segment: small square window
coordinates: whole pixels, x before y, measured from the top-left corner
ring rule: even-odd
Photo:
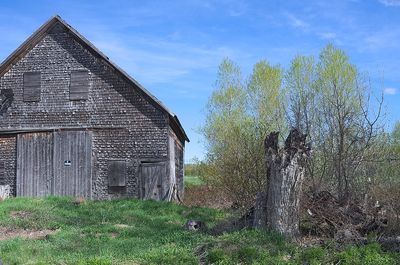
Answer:
[[[23,96],[23,101],[28,102],[36,102],[40,101],[41,89],[41,73],[39,72],[31,72],[27,73],[24,73],[23,80],[24,87]]]
[[[89,87],[89,74],[87,70],[77,70],[71,72],[70,85],[70,89],[69,94],[70,100],[86,100],[88,99]]]

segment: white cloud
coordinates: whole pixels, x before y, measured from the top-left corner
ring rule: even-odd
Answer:
[[[379,0],[379,2],[386,6],[400,6],[400,0]]]
[[[384,94],[390,95],[394,95],[397,94],[398,90],[395,88],[385,88],[384,90]]]
[[[400,41],[400,30],[398,29],[390,29],[386,28],[379,31],[373,32],[364,32],[362,38],[365,44],[365,46],[361,49],[374,50],[381,50],[393,48],[398,49],[400,46],[399,39]]]
[[[293,27],[298,28],[305,29],[309,27],[309,24],[303,20],[290,13],[288,13],[286,12],[285,14],[289,21],[289,24]]]
[[[319,36],[323,39],[329,40],[336,39],[337,35],[335,33],[331,32],[322,32],[324,33],[319,33]]]
[[[108,56],[118,65],[139,80],[143,80],[144,83],[151,84],[175,81],[178,79],[201,70],[212,68],[220,62],[225,57],[230,57],[238,51],[225,46],[197,45],[190,43],[176,42],[160,38],[160,39],[148,37],[138,38],[125,38],[124,40],[118,36],[111,38],[97,38],[93,43]]]

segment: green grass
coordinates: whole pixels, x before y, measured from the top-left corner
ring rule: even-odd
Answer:
[[[196,176],[184,176],[184,181],[185,187],[197,186],[204,185],[204,182],[200,177]]]
[[[3,264],[90,264],[94,265],[117,264],[197,264],[201,261],[210,264],[327,264],[340,261],[340,264],[396,264],[399,255],[383,253],[376,244],[361,248],[349,247],[335,252],[328,249],[318,248],[303,249],[288,243],[279,235],[262,231],[246,230],[214,236],[186,231],[183,226],[187,219],[201,219],[211,226],[222,220],[226,216],[224,212],[212,209],[200,208],[190,208],[172,203],[134,200],[90,201],[76,206],[71,198],[62,198],[50,197],[45,199],[12,198],[0,203],[0,227],[7,227],[11,229],[58,229],[56,233],[41,239],[24,239],[19,237],[0,241],[0,258]],[[15,210],[27,213],[23,216],[15,216]]]

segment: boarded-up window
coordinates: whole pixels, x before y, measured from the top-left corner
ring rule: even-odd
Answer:
[[[24,73],[23,79],[24,83],[23,100],[26,102],[33,102],[40,101],[41,87],[41,76],[40,72],[30,72],[28,73]]]
[[[109,161],[109,186],[112,187],[122,187],[126,186],[127,165],[126,161]]]
[[[5,185],[5,163],[2,161],[0,161],[0,185]]]
[[[88,98],[89,86],[89,75],[88,71],[84,70],[77,70],[71,72],[70,87],[70,100],[87,100]]]

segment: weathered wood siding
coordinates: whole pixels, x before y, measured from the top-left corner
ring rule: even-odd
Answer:
[[[53,133],[27,133],[25,134],[19,134],[17,140],[17,177],[16,181],[17,185],[16,192],[17,196],[41,197],[51,195],[51,188],[53,173]]]
[[[142,163],[140,166],[140,171],[141,193],[141,198],[146,199],[163,200],[167,195],[169,187],[169,184],[167,172],[167,168],[168,162],[158,162],[156,163]]]
[[[148,158],[163,160],[168,160],[168,117],[159,107],[149,101],[145,95],[114,70],[101,58],[91,52],[69,33],[68,29],[59,24],[49,31],[39,43],[32,48],[28,53],[11,67],[0,79],[0,90],[12,89],[14,96],[10,108],[0,116],[0,130],[5,129],[79,128],[86,129],[93,129],[92,142],[92,197],[96,199],[127,196],[132,197],[138,197],[138,160]],[[110,160],[127,160],[127,172],[126,187],[116,190],[109,189],[108,181],[109,165]],[[70,91],[71,73],[78,70],[88,70],[88,91],[87,100],[70,100]],[[23,97],[24,76],[25,72],[41,72],[41,88],[40,101],[34,102],[24,102]]]
[[[42,197],[52,195],[83,197],[91,198],[91,181],[92,141],[91,132],[87,131],[61,131],[62,132],[28,133],[19,134],[17,141],[17,196]]]
[[[183,199],[184,193],[184,150],[185,142],[180,140],[179,139],[176,135],[172,129],[170,131],[170,136],[173,140],[172,144],[174,145],[172,149],[170,143],[170,147],[173,151],[173,159],[169,158],[174,162],[174,167],[173,167],[175,175],[178,194],[181,199]]]
[[[54,169],[52,191],[52,195],[58,195],[91,198],[91,188],[92,154],[92,133],[89,131],[63,131],[54,133]]]
[[[1,184],[0,185],[9,186],[10,188],[11,195],[15,196],[16,170],[16,135],[0,135],[0,160],[4,167],[2,177],[0,180]]]

